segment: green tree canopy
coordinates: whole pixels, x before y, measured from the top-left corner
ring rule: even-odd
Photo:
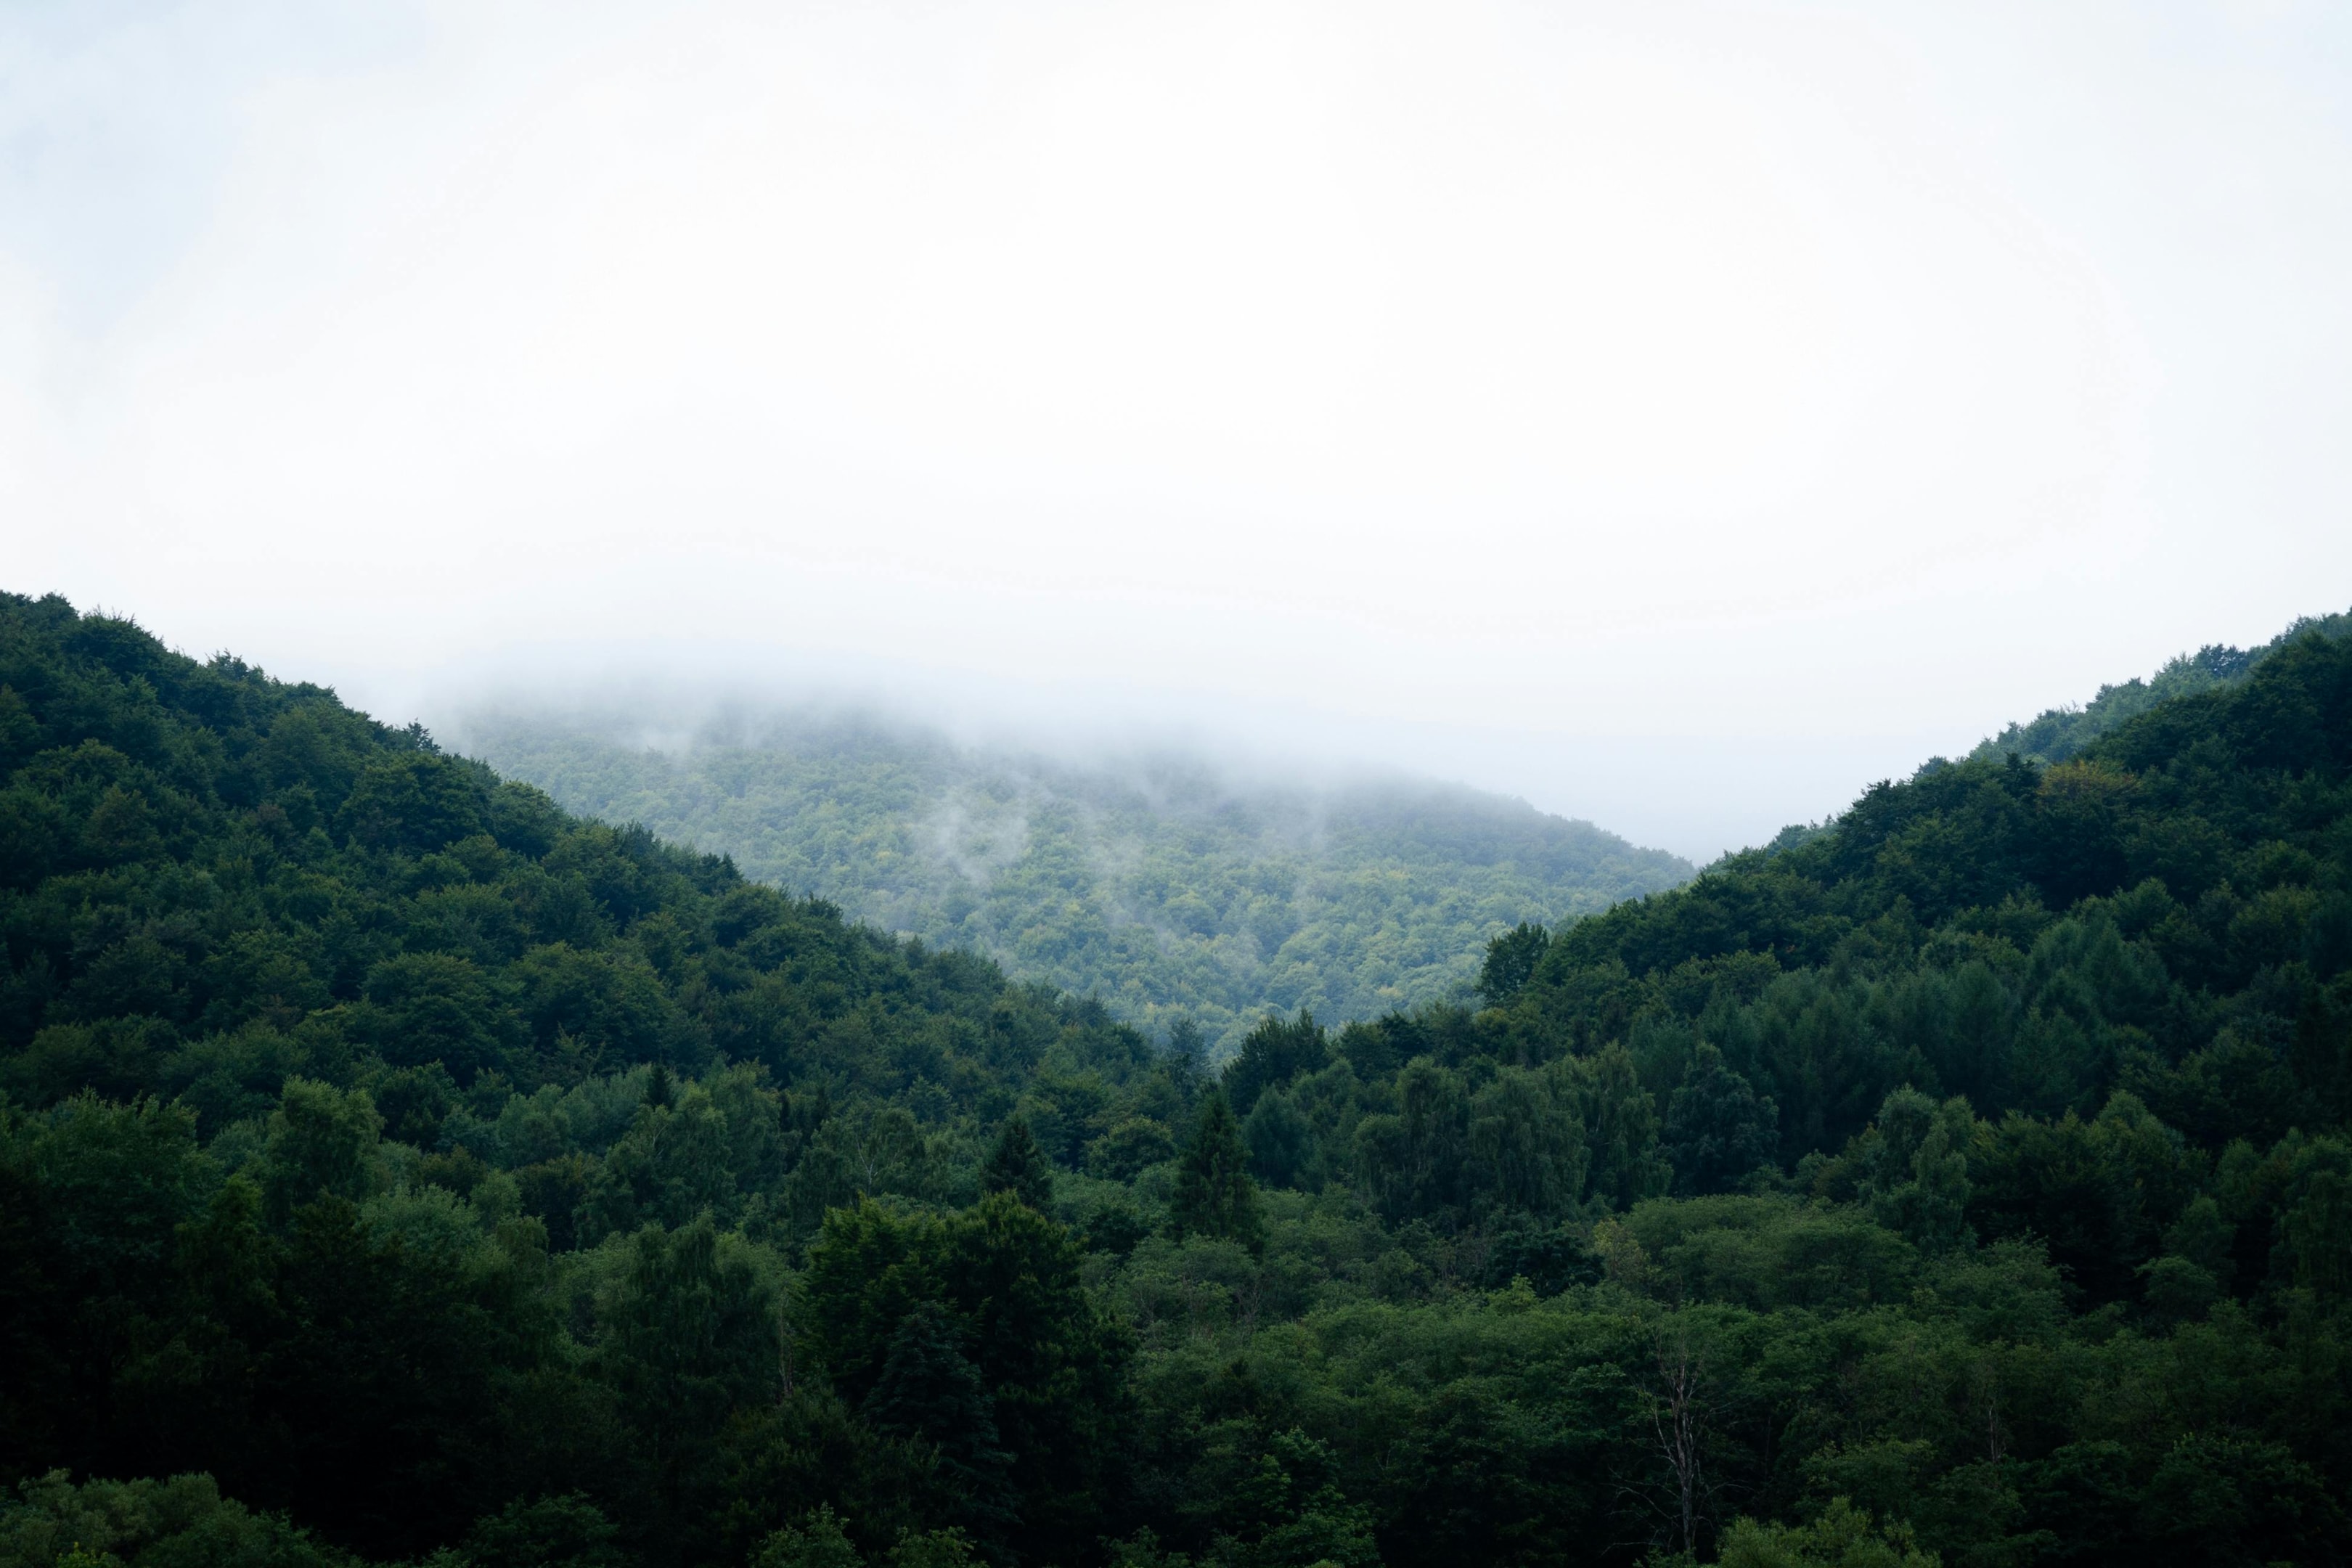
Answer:
[[[1176,1236],[1199,1235],[1256,1246],[1262,1241],[1263,1225],[1256,1186],[1247,1169],[1248,1157],[1231,1108],[1223,1092],[1213,1089],[1204,1095],[1191,1132],[1179,1155],[1177,1183],[1170,1215],[1170,1227]]]
[[[1024,1117],[1017,1114],[1007,1120],[982,1173],[982,1190],[991,1193],[1004,1192],[1041,1213],[1052,1207],[1053,1189],[1051,1168]]]

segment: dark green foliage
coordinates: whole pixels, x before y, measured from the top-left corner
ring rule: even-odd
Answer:
[[[335,817],[339,832],[370,849],[404,851],[416,856],[433,852],[481,831],[486,825],[488,777],[484,771],[422,751],[374,760],[358,774]]]
[[[739,879],[728,864],[567,817],[533,792],[228,659],[198,666],[123,624],[78,616],[58,601],[0,600],[1,779],[0,1078],[13,1106],[0,1111],[0,1328],[14,1370],[0,1388],[0,1473],[210,1471],[248,1504],[278,1508],[373,1556],[456,1542],[476,1518],[588,1486],[632,1557],[683,1552],[711,1531],[725,1478],[765,1439],[734,1423],[773,1404],[787,1370],[774,1320],[788,1254],[857,1190],[968,1194],[974,1124],[1002,1118],[1035,1075],[1106,1086],[1072,1136],[1091,1139],[1139,1112],[1125,1089],[1156,1058],[1100,1009],[1006,984],[990,965],[903,945]],[[913,1091],[931,1131],[887,1101]]]
[[[1242,1136],[1247,1148],[1250,1172],[1259,1180],[1273,1186],[1291,1186],[1304,1184],[1315,1163],[1316,1148],[1313,1131],[1287,1092],[1277,1090],[1262,1096],[1242,1125]]]
[[[1907,784],[1877,785],[1830,830],[1778,854],[1733,857],[1685,889],[1625,905],[1559,935],[1508,1011],[1520,1049],[1584,1049],[1592,1039],[1641,1038],[1640,1019],[1683,1020],[1779,1110],[1780,1162],[1841,1147],[1902,1084],[1966,1095],[1979,1114],[2094,1117],[2123,1089],[2208,1148],[2339,1120],[2340,1073],[2333,997],[2346,807],[2341,746],[2327,738],[2347,722],[2348,645],[2309,636],[2277,647],[2241,682],[2151,710],[2064,763],[2042,771],[2016,759],[1930,765]],[[1652,1089],[1689,1070],[1688,1050],[1643,1062]]]
[[[1248,1157],[1230,1105],[1222,1091],[1213,1090],[1203,1097],[1200,1110],[1179,1159],[1176,1184],[1170,1213],[1171,1231],[1179,1237],[1191,1235],[1234,1241],[1253,1247],[1262,1243],[1262,1222],[1255,1184],[1247,1169]]]
[[[125,1482],[93,1480],[77,1487],[61,1470],[24,1481],[17,1497],[0,1503],[0,1564],[7,1568],[350,1568],[354,1561],[278,1516],[256,1513],[222,1495],[211,1476],[193,1475]]]
[[[1206,1510],[1213,1532],[1213,1559],[1273,1568],[1307,1568],[1325,1563],[1342,1568],[1369,1568],[1379,1562],[1369,1508],[1350,1501],[1340,1485],[1341,1468],[1331,1447],[1298,1429],[1263,1434],[1255,1422],[1232,1421],[1213,1431],[1205,1447],[1202,1478],[1214,1504]]]
[[[1476,984],[1477,994],[1491,1005],[1506,1005],[1517,995],[1534,973],[1549,942],[1549,933],[1544,926],[1523,921],[1518,926],[1490,940]]]
[[[786,1526],[769,1536],[752,1560],[754,1568],[862,1568],[863,1560],[829,1506],[819,1506],[799,1523]]]
[[[1633,1564],[1665,1551],[1748,1563],[2344,1562],[2352,1419],[2352,651],[2306,637],[2117,726],[2061,765],[1973,760],[1870,791],[1846,816],[1714,868],[1694,887],[1503,945],[1481,1008],[1442,1002],[1324,1032],[1307,1014],[1267,1019],[1219,1087],[1181,1026],[1163,1051],[1098,1008],[865,930],[635,832],[583,825],[479,768],[226,659],[202,667],[55,601],[0,600],[0,1567],[213,1564]]]
[[[1327,1032],[1316,1023],[1311,1013],[1302,1010],[1293,1021],[1274,1015],[1262,1019],[1244,1037],[1235,1057],[1225,1065],[1222,1083],[1234,1116],[1248,1117],[1261,1094],[1286,1086],[1302,1075],[1320,1070],[1328,1060]]]
[[[962,1348],[958,1326],[939,1300],[922,1300],[903,1318],[891,1342],[879,1376],[860,1406],[865,1418],[881,1436],[920,1447],[933,1467],[928,1480],[940,1494],[928,1511],[998,1537],[1015,1521],[1007,1474],[1011,1457],[1001,1447],[992,1396]]]
[[[340,1198],[354,1203],[369,1195],[376,1176],[375,1148],[383,1122],[364,1091],[341,1092],[326,1085],[289,1077],[283,1086],[279,1106],[269,1118],[267,1142],[257,1166],[267,1211],[272,1224],[283,1226],[298,1207],[321,1198]]]
[[[1205,1070],[1207,1048],[1206,1039],[1197,1024],[1187,1015],[1178,1014],[1168,1027],[1166,1047],[1171,1061],[1177,1064],[1184,1074],[1196,1077]]]
[[[985,1193],[1009,1192],[1018,1201],[1043,1213],[1052,1208],[1053,1184],[1051,1169],[1025,1119],[1017,1114],[1007,1121],[981,1173],[981,1189]]]
[[[622,1416],[638,1436],[640,1460],[662,1503],[675,1513],[690,1508],[695,1479],[711,1465],[711,1447],[730,1413],[773,1402],[779,1389],[782,1359],[776,1293],[761,1274],[761,1259],[736,1237],[719,1235],[707,1215],[682,1230],[666,1234],[657,1223],[636,1232],[626,1246],[625,1275],[616,1282],[601,1324],[598,1367]]]
[[[2352,614],[2304,618],[2263,647],[2251,650],[2210,644],[2194,655],[2179,655],[2146,681],[2137,678],[2105,687],[2084,706],[2047,710],[2029,723],[2014,724],[1979,744],[1970,755],[1995,761],[2013,752],[2035,762],[2056,763],[2070,759],[2110,730],[2169,700],[2243,681],[2257,664],[2286,645],[2314,633],[2336,641],[2352,634]]]
[[[468,1533],[460,1551],[471,1568],[620,1568],[626,1559],[615,1545],[616,1530],[601,1510],[581,1494],[572,1494],[511,1502],[497,1514],[485,1517]]]
[[[1725,1534],[1718,1561],[1726,1568],[1934,1568],[1938,1559],[1917,1549],[1914,1531],[1901,1523],[1883,1531],[1875,1528],[1871,1514],[1855,1509],[1848,1499],[1838,1498],[1811,1524],[1794,1526],[1766,1524],[1743,1517]]]
[[[1719,1051],[1702,1040],[1682,1084],[1673,1091],[1664,1123],[1664,1149],[1675,1170],[1675,1192],[1687,1196],[1727,1191],[1772,1158],[1778,1143],[1778,1110],[1769,1097],[1759,1097],[1748,1080],[1727,1068]]]
[[[1171,1158],[1175,1151],[1168,1128],[1160,1121],[1143,1117],[1130,1117],[1120,1121],[1087,1146],[1087,1168],[1097,1176],[1123,1183],[1132,1180],[1145,1168]]]
[[[955,1216],[898,1216],[871,1201],[829,1215],[803,1276],[802,1321],[808,1344],[845,1397],[890,1423],[889,1435],[922,1441],[937,1458],[935,1510],[927,1523],[961,1526],[984,1541],[1009,1537],[1022,1552],[1049,1555],[1082,1542],[1104,1489],[1117,1486],[1124,1447],[1122,1387],[1128,1348],[1119,1331],[1087,1300],[1079,1279],[1080,1253],[1067,1229],[1001,1192]],[[957,1404],[992,1415],[995,1433],[940,1430]],[[963,1384],[956,1363],[968,1356],[978,1389]],[[996,1443],[1010,1458],[999,1472]]]

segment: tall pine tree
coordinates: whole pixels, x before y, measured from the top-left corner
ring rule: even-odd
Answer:
[[[1247,1171],[1248,1155],[1231,1108],[1221,1088],[1207,1091],[1192,1133],[1180,1157],[1178,1179],[1169,1225],[1177,1238],[1194,1234],[1240,1241],[1255,1252],[1263,1245],[1264,1226],[1255,1184]]]
[[[981,1184],[984,1193],[1009,1192],[1021,1203],[1043,1214],[1050,1210],[1053,1190],[1051,1169],[1024,1119],[1017,1113],[1007,1121],[982,1172]]]
[[[973,1363],[964,1355],[959,1326],[940,1302],[922,1301],[903,1319],[892,1341],[881,1377],[862,1404],[866,1420],[883,1436],[927,1447],[936,1458],[931,1478],[943,1496],[937,1500],[945,1521],[993,1540],[1015,1521],[1009,1479],[1010,1457],[1001,1446],[993,1402]]]

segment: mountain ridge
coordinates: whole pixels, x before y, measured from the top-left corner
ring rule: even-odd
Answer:
[[[1181,1028],[1161,1046],[1089,1003],[750,881],[729,861],[564,812],[538,790],[226,657],[201,664],[58,599],[0,601],[0,1568],[1452,1568],[1452,1564],[2340,1563],[2352,1546],[2352,643],[2299,636],[2233,682],[2158,704],[2060,763],[1969,758],[1870,787],[1820,831],[1553,931],[1525,921],[1488,942],[1475,992],[1331,1029],[1303,1015],[1261,1020],[1216,1076]]]
[[[2333,641],[2352,636],[2352,611],[2298,618],[2267,643],[2251,649],[2219,644],[2205,645],[2195,654],[2178,655],[2150,676],[2102,686],[2088,702],[2046,710],[2029,721],[2013,721],[1965,753],[1969,759],[1996,761],[2012,751],[2040,763],[2067,761],[2099,737],[2128,720],[2171,700],[2243,682],[2259,664],[2301,636],[2313,633]]]
[[[1181,753],[1094,765],[957,743],[936,732],[791,714],[710,731],[676,751],[643,746],[612,720],[530,720],[479,713],[456,729],[463,742],[509,773],[540,784],[567,807],[608,820],[642,820],[662,836],[727,853],[755,879],[822,892],[886,930],[987,952],[1013,971],[1100,998],[1149,1031],[1188,1016],[1224,1054],[1266,1013],[1307,1010],[1342,1023],[1465,991],[1488,937],[1525,919],[1568,920],[1692,875],[1688,862],[1512,799],[1437,781],[1398,777],[1305,786],[1240,781]]]

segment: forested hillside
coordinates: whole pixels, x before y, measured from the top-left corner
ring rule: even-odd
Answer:
[[[885,936],[744,879],[732,865],[565,815],[539,793],[224,658],[204,667],[58,600],[0,599],[0,1568],[425,1562],[442,1568],[1116,1563],[1128,1567],[1704,1562],[1737,1564],[2329,1563],[2352,1553],[2352,645],[2301,637],[2231,681],[2144,712],[2061,764],[1974,759],[1870,790],[1826,832],[1552,932],[1529,921],[1487,947],[1475,1005],[1437,1003],[1331,1031],[1303,1016],[1260,1024],[1218,1075],[1185,1030],[1161,1042],[974,958]]]
[[[1970,753],[1972,760],[1998,761],[2013,751],[2030,762],[2047,763],[2066,761],[2113,728],[2171,699],[2242,682],[2263,658],[2305,635],[2315,633],[2334,641],[2352,636],[2352,612],[2302,619],[2266,646],[2250,650],[2226,645],[2206,645],[2196,655],[2179,655],[2145,680],[2137,678],[2103,687],[2088,703],[2045,710],[2030,722],[2010,724],[1999,734],[1981,742]]]
[[[1011,973],[1103,1000],[1122,1018],[1157,1033],[1185,1016],[1223,1058],[1269,1009],[1346,1021],[1460,995],[1475,974],[1486,940],[1518,921],[1567,920],[1688,879],[1687,862],[1511,800],[1439,784],[1394,782],[1324,789],[1239,783],[1201,762],[1168,757],[1090,766],[960,746],[940,735],[811,711],[714,721],[686,746],[664,752],[633,741],[634,725],[609,716],[525,717],[483,712],[467,721],[465,745],[510,776],[538,784],[568,809],[613,823],[642,822],[664,838],[729,855],[750,879],[835,900],[854,920],[995,957]]]

